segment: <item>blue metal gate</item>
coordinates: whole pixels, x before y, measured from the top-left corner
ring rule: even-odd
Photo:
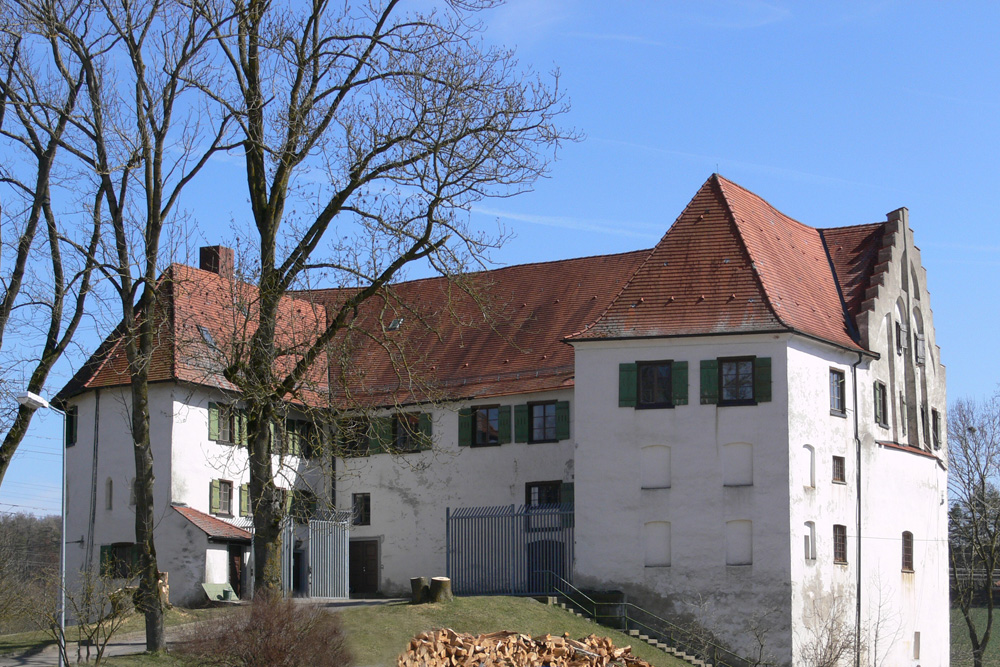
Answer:
[[[520,507],[512,505],[488,507],[448,509],[446,516],[447,574],[451,579],[454,593],[462,595],[544,595],[552,590],[551,572],[571,583],[574,557],[574,519],[572,503]]]

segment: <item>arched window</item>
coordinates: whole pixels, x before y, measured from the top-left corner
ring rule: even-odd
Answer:
[[[642,448],[641,453],[641,466],[640,470],[641,488],[646,489],[667,488],[671,487],[671,448],[663,445],[655,445]]]
[[[111,477],[107,478],[105,487],[106,497],[105,501],[106,510],[113,510],[113,481]]]
[[[666,567],[671,565],[671,543],[670,522],[659,521],[644,523],[644,562],[646,567]]]
[[[902,570],[905,572],[914,572],[913,544],[913,534],[907,530],[902,533]]]
[[[816,560],[816,545],[815,522],[811,521],[806,521],[804,525],[804,556],[806,560],[812,561]]]

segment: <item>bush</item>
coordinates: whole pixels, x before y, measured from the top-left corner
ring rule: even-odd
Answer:
[[[338,619],[336,615],[315,606],[284,599],[278,594],[258,594],[253,602],[219,619],[197,625],[187,641],[178,648],[178,652],[198,660],[199,664],[232,667],[344,667],[352,663]]]

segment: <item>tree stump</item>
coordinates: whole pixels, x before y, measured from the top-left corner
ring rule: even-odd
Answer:
[[[413,577],[411,580],[411,604],[420,604],[429,601],[430,591],[430,578],[426,577]]]
[[[449,602],[453,600],[451,581],[449,577],[432,577],[429,593],[430,602]]]

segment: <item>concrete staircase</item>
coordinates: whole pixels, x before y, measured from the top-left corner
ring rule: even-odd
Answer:
[[[667,644],[657,637],[642,633],[638,630],[628,630],[628,635],[646,643],[655,648],[697,667],[713,667],[712,663],[699,659]],[[593,622],[591,618],[580,610],[554,596],[549,596],[546,600],[549,605],[557,606],[577,616]]]

